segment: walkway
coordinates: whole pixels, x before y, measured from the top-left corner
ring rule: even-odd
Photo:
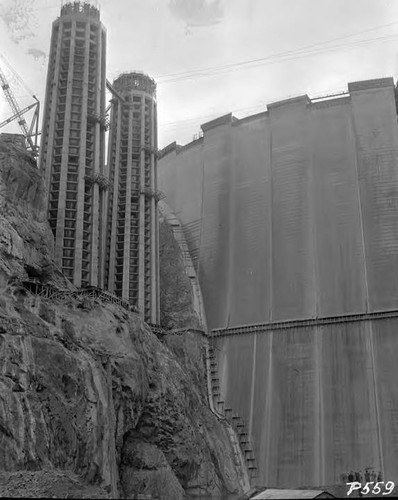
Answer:
[[[255,324],[225,328],[214,329],[210,332],[212,337],[219,337],[231,335],[236,335],[256,333],[263,333],[274,330],[311,327],[342,323],[344,323],[379,320],[398,317],[398,310],[391,310],[389,311],[384,311],[368,313],[353,314],[327,317],[312,318],[308,319],[292,320]]]

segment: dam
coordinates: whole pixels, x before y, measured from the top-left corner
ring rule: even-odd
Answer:
[[[258,484],[283,487],[312,486],[339,483],[346,472],[373,467],[387,480],[398,481],[398,394],[396,360],[398,349],[398,141],[396,94],[393,78],[348,83],[348,91],[337,96],[312,100],[306,95],[270,104],[264,112],[240,120],[229,114],[202,125],[202,137],[186,145],[170,144],[159,153],[159,189],[166,194],[166,202],[183,226],[201,288],[208,327],[212,332],[223,400],[246,419],[254,446],[259,471]]]

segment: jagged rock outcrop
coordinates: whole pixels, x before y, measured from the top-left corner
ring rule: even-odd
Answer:
[[[172,328],[185,328],[183,327],[197,328],[201,327],[198,317],[192,306],[193,302],[192,289],[190,281],[185,272],[183,260],[180,253],[179,244],[175,241],[172,229],[165,218],[161,218],[159,231],[160,241],[160,276],[161,288],[160,292],[161,312],[161,323],[166,326]]]
[[[96,498],[101,499],[109,498],[109,493],[105,490],[99,487],[92,485],[88,485],[72,472],[68,471],[51,470],[31,471],[19,471],[11,473],[0,472],[1,497],[6,498],[22,497],[27,498],[53,498],[86,499]]]
[[[1,248],[0,261],[0,268],[9,276],[16,276],[20,278],[33,277],[39,277],[44,281],[51,280],[64,288],[71,286],[55,266],[52,259],[54,243],[52,233],[46,219],[45,198],[45,193],[43,181],[34,161],[28,153],[12,142],[4,139],[3,134],[0,140],[0,244]]]
[[[33,165],[22,160],[13,146],[0,146],[0,343],[0,490],[9,496],[118,497],[132,498],[139,493],[151,494],[155,498],[178,500],[187,493],[212,495],[241,491],[241,473],[224,425],[207,408],[203,362],[204,352],[201,339],[193,334],[184,337],[172,336],[165,341],[159,340],[135,313],[128,312],[115,304],[101,303],[98,299],[84,300],[71,296],[56,300],[34,295],[21,286],[21,279],[36,277],[40,282],[72,288],[54,266],[52,260],[52,236],[43,214],[41,178]]]

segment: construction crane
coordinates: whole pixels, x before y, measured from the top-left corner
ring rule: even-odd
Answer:
[[[4,92],[5,96],[12,111],[13,115],[7,119],[0,123],[0,128],[1,128],[14,120],[17,120],[26,141],[27,148],[36,159],[39,152],[38,142],[39,130],[38,132],[40,103],[36,96],[32,95],[35,102],[21,110],[4,73],[0,66],[0,84]],[[32,109],[34,109],[34,111],[29,128],[24,117],[25,113]],[[6,65],[16,74],[8,64]],[[18,77],[20,81],[22,80]],[[2,59],[4,61],[3,56]]]

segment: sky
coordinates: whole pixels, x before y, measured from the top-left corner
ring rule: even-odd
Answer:
[[[268,103],[303,94],[313,97],[346,91],[348,82],[390,76],[398,78],[398,0],[102,0],[97,3],[101,12],[101,19],[107,30],[107,77],[112,82],[121,72],[140,70],[154,77],[157,82],[159,148],[175,141],[180,144],[188,143],[199,133],[201,124],[229,112],[240,118],[265,110]],[[21,109],[33,102],[32,93],[38,97],[43,107],[52,21],[59,15],[61,0],[0,0],[0,66],[9,79]],[[12,114],[2,93],[0,93],[0,122]],[[1,131],[18,131],[14,123],[4,127]],[[8,65],[21,77],[24,87],[11,72]]]

